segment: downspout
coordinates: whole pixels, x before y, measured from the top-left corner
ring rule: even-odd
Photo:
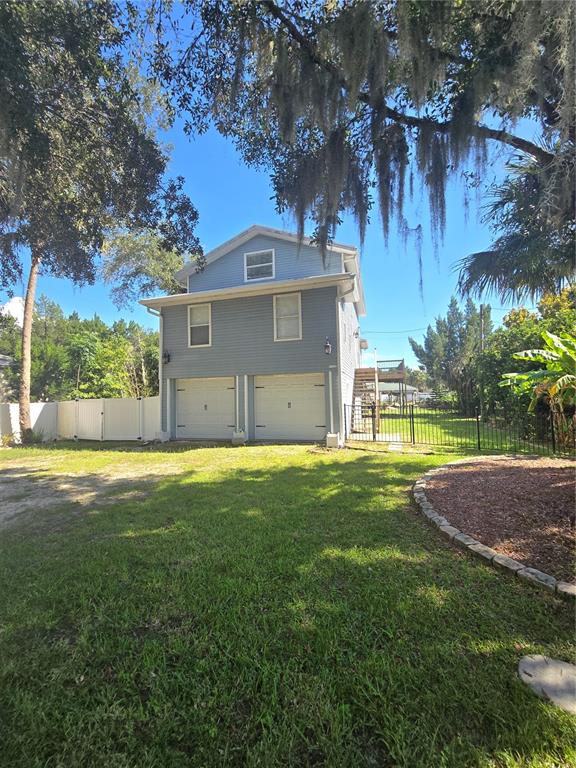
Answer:
[[[163,315],[161,310],[157,311],[147,306],[147,312],[152,315],[159,318],[159,393],[160,419],[160,431],[162,432],[162,407],[163,399],[162,401],[163,393]]]
[[[330,433],[333,434],[334,432],[334,423],[333,400],[333,366],[330,366],[328,371],[329,379],[329,401]]]
[[[355,284],[351,289],[340,295],[339,296],[337,291],[336,302],[337,336],[337,366],[339,386],[339,432],[342,431],[345,421],[344,415],[345,407],[343,400],[342,372],[341,367],[341,344],[340,321],[340,301],[351,294],[355,292]],[[331,400],[330,404],[331,432],[333,432],[333,406]],[[332,398],[332,381],[330,372],[329,382],[330,386],[330,398]],[[346,439],[346,435],[342,433],[341,437],[344,442]]]
[[[248,393],[248,376],[246,373],[244,376],[244,429],[247,441],[249,437],[249,425],[248,410],[249,406]]]

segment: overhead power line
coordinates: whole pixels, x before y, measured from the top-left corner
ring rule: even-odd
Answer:
[[[409,333],[426,330],[426,327],[421,327],[423,328],[408,329],[393,331],[363,331],[364,334],[394,334]]]

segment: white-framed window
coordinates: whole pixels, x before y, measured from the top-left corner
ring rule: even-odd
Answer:
[[[301,293],[291,293],[287,294],[274,295],[273,299],[274,311],[274,342],[285,341],[302,340]]]
[[[244,253],[244,276],[245,282],[250,282],[262,280],[273,279],[275,275],[275,253],[273,249]]]
[[[211,346],[211,304],[188,305],[188,343],[189,347],[207,347]]]

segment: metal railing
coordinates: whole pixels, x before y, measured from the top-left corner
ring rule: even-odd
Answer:
[[[574,435],[559,435],[549,414],[526,414],[521,418],[515,418],[502,414],[482,418],[477,411],[472,417],[464,415],[454,408],[440,405],[398,404],[383,404],[379,407],[373,404],[359,403],[345,406],[345,430],[348,441],[365,441],[446,447],[483,452],[493,452],[528,453],[546,455],[558,454],[575,455]]]

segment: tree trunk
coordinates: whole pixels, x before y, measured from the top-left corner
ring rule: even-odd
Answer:
[[[19,394],[19,424],[21,441],[25,442],[29,439],[31,431],[30,402],[31,368],[31,349],[33,314],[37,280],[40,262],[40,257],[33,253],[31,266],[25,298],[22,334],[22,349],[21,370]]]

